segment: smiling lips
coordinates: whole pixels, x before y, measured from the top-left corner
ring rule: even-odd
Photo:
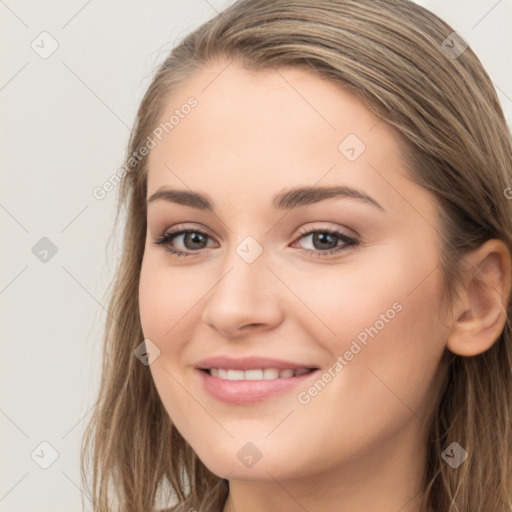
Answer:
[[[232,381],[247,380],[270,380],[280,378],[288,378],[298,376],[309,373],[313,370],[306,368],[301,368],[296,370],[292,369],[265,368],[246,370],[241,370],[217,368],[211,368],[208,373],[213,377],[217,377],[223,379]]]
[[[319,368],[281,360],[255,357],[239,359],[234,359],[222,356],[205,359],[197,364],[196,368],[202,381],[204,390],[220,401],[231,404],[244,405],[263,401],[273,395],[290,389],[298,385]]]

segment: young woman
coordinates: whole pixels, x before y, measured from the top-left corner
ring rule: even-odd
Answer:
[[[91,492],[95,511],[147,512],[162,507],[175,511],[208,511],[509,512],[512,508],[512,335],[511,331],[512,175],[512,139],[491,82],[475,54],[447,24],[422,7],[405,0],[275,0],[240,0],[186,37],[162,64],[142,101],[128,149],[118,211],[126,213],[123,256],[112,292],[99,401],[83,442],[83,480],[92,472]]]

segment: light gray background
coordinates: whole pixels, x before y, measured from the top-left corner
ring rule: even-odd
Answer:
[[[0,279],[1,330],[0,415],[0,512],[77,512],[82,509],[79,468],[79,447],[85,424],[93,408],[100,367],[100,351],[107,304],[105,289],[116,263],[118,242],[108,243],[112,225],[116,190],[100,201],[94,198],[91,191],[102,184],[120,167],[135,111],[154,70],[177,40],[231,2],[216,0],[116,1],[112,0],[34,1],[0,0],[0,79],[1,137],[0,218],[2,233]],[[442,16],[472,46],[485,65],[497,89],[508,120],[512,125],[512,0],[427,0],[418,2]],[[33,246],[45,236],[57,247],[57,253],[43,263],[32,252]],[[48,469],[42,469],[30,456],[37,447],[38,461],[50,460],[50,449],[38,446],[45,440],[57,450],[59,456]],[[31,48],[32,40],[42,50],[50,48],[50,39],[40,40],[45,30],[59,43],[56,51],[45,60]],[[89,511],[89,499],[83,498]]]

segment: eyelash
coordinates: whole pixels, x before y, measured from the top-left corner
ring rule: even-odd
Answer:
[[[320,228],[322,229],[305,230],[299,234],[297,240],[299,240],[307,235],[318,233],[333,235],[342,240],[346,245],[323,251],[319,250],[303,249],[307,255],[315,255],[323,257],[355,248],[360,242],[339,231],[329,228]],[[161,234],[153,243],[157,246],[164,246],[164,249],[171,254],[178,257],[187,257],[201,251],[183,251],[174,249],[169,245],[173,238],[183,234],[193,233],[197,233],[205,236],[211,238],[208,234],[200,230],[187,228],[184,226],[177,226],[175,230]]]

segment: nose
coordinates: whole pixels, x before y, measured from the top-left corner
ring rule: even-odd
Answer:
[[[200,319],[224,337],[229,338],[240,337],[250,333],[272,329],[279,325],[283,318],[282,301],[278,295],[283,292],[283,286],[267,266],[263,254],[252,263],[248,263],[241,258],[234,251],[222,270],[216,283],[204,299],[206,302]]]

